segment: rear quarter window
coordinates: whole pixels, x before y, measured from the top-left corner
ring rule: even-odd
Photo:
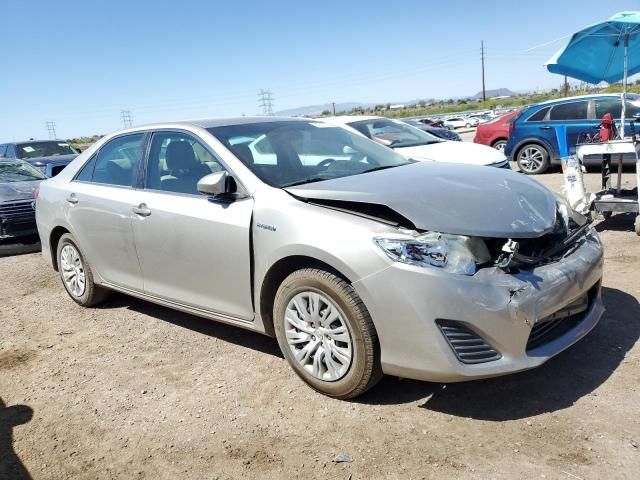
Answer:
[[[529,117],[527,118],[526,122],[542,121],[544,120],[551,107],[546,107],[539,110]]]

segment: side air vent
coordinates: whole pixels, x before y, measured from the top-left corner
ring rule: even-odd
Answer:
[[[465,364],[476,364],[498,360],[503,356],[487,343],[484,339],[460,322],[449,320],[436,320],[437,324],[459,361]]]

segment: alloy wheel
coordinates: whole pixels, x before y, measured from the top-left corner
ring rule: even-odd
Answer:
[[[62,272],[63,280],[69,292],[76,297],[80,297],[84,294],[86,286],[86,279],[84,267],[79,253],[73,245],[67,244],[62,249],[60,255],[60,265]]]
[[[326,381],[337,381],[344,377],[350,368],[353,352],[352,338],[341,312],[335,303],[324,295],[314,291],[304,291],[295,295],[287,305],[285,313],[285,329],[286,339],[297,364],[315,378]]]
[[[536,172],[541,169],[544,164],[545,160],[545,155],[543,151],[538,147],[533,145],[524,148],[519,155],[519,167],[528,173]]]
[[[493,148],[501,152],[504,152],[506,145],[507,142],[503,140],[498,140],[500,141],[496,141],[493,145]]]

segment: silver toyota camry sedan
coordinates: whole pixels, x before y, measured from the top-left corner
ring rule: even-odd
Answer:
[[[311,120],[269,117],[157,124],[124,130],[102,139],[74,160],[61,174],[40,184],[36,213],[43,254],[60,274],[65,291],[81,306],[95,306],[114,290],[192,314],[274,336],[292,369],[313,388],[331,397],[350,398],[365,392],[385,374],[431,381],[451,382],[502,375],[536,367],[584,337],[604,313],[600,293],[603,257],[602,244],[589,222],[535,181],[511,171],[465,165],[415,162],[346,129]]]

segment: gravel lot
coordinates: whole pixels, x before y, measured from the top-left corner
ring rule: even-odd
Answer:
[[[556,479],[638,478],[640,466],[640,345],[640,239],[632,231],[632,219],[618,216],[599,226],[606,249],[604,299],[608,313],[587,338],[535,371],[489,380],[447,385],[386,378],[369,393],[353,402],[331,400],[311,391],[293,373],[280,354],[273,339],[176,312],[122,295],[115,295],[100,309],[82,309],[68,298],[57,276],[37,253],[5,252],[0,261],[0,479],[125,478],[156,479],[305,478],[367,479],[371,478]],[[557,191],[562,175],[554,173],[537,178]],[[587,184],[595,190],[599,175],[590,173]],[[339,454],[350,455],[352,462],[334,462]]]

